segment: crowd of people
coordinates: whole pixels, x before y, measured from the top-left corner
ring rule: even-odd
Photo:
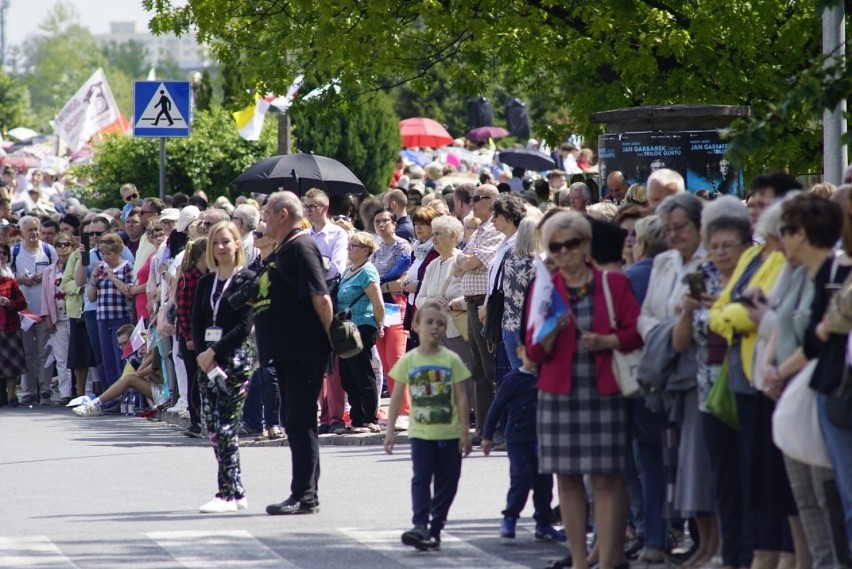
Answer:
[[[188,437],[209,436],[218,462],[218,493],[200,511],[219,514],[248,507],[239,464],[239,436],[288,440],[293,461],[290,496],[265,510],[275,516],[318,512],[319,437],[385,432],[385,450],[393,452],[396,432],[407,431],[411,441],[413,526],[402,542],[422,550],[438,549],[465,457],[475,447],[508,452],[510,485],[497,534],[509,541],[532,490],[536,540],[568,542],[569,552],[549,567],[625,568],[631,559],[689,567],[834,568],[848,566],[852,521],[852,429],[836,407],[848,403],[851,384],[847,340],[852,320],[852,185],[804,188],[784,173],[756,176],[746,197],[696,198],[676,171],[657,169],[644,184],[628,187],[620,171],[609,172],[600,192],[556,169],[517,188],[488,179],[441,188],[421,169],[407,168],[405,183],[375,196],[330,196],[321,190],[209,201],[203,193],[144,199],[131,183],[120,187],[121,208],[23,216],[0,225],[0,368],[5,381],[4,406],[71,405],[80,417],[120,412],[120,397],[130,389],[143,395],[149,406],[189,417]],[[772,417],[786,387],[802,380],[812,392],[824,462],[785,452]],[[548,275],[560,309],[550,331],[536,333],[543,306],[531,304],[535,275]],[[361,349],[344,357],[335,356],[332,330],[344,320],[357,327]],[[641,352],[639,367],[630,371],[641,392],[628,391],[617,361],[624,353]],[[690,549],[673,553],[679,531],[691,535]],[[50,356],[54,359],[59,393],[54,393]],[[556,475],[558,515],[551,508]],[[593,547],[587,548],[588,525],[594,529]]]

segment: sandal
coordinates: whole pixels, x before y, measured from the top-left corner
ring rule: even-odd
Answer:
[[[269,440],[277,440],[284,439],[285,435],[281,427],[276,425],[267,430],[266,434]]]

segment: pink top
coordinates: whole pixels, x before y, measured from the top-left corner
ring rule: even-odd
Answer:
[[[147,305],[147,295],[145,291],[137,294],[134,297],[137,318],[143,318],[147,321],[149,317]],[[148,258],[138,272],[136,285],[146,285],[150,274],[152,254]]]

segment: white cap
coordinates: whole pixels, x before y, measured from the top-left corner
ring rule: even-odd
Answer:
[[[159,218],[160,221],[177,221],[180,215],[180,211],[175,208],[166,208],[161,211]]]
[[[184,232],[190,223],[196,220],[200,214],[200,210],[195,206],[190,205],[183,208],[180,212],[176,226],[176,230],[180,232]]]

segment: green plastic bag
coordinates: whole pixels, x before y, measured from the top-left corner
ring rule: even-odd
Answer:
[[[733,428],[738,429],[738,420],[735,393],[728,387],[728,364],[726,360],[721,369],[720,373],[710,391],[705,404],[707,411],[720,420]]]

